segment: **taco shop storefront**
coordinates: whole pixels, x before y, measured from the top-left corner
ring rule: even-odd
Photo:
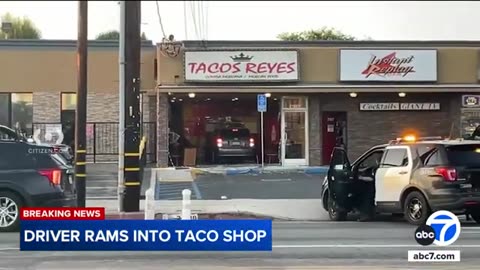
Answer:
[[[461,136],[462,96],[472,94],[480,90],[477,76],[478,50],[457,44],[445,46],[440,43],[424,44],[388,44],[384,42],[359,43],[355,42],[334,43],[323,42],[306,44],[297,42],[253,42],[247,48],[244,42],[208,42],[208,49],[199,42],[185,42],[182,56],[162,61],[162,55],[158,56],[159,85],[157,89],[158,100],[170,109],[162,113],[161,107],[157,107],[159,126],[172,127],[177,123],[190,121],[190,125],[176,126],[174,131],[187,138],[194,127],[201,130],[207,129],[200,118],[207,116],[221,117],[236,114],[249,127],[257,143],[261,140],[259,136],[261,128],[256,105],[256,94],[269,93],[264,129],[265,153],[264,162],[285,165],[307,165],[311,166],[328,164],[332,148],[337,145],[344,145],[353,160],[374,144],[381,144],[410,132],[414,132],[419,136]],[[159,147],[158,157],[164,152],[164,167],[168,161],[168,147]],[[206,155],[197,149],[197,160]],[[204,133],[196,131],[199,138],[207,138]],[[174,120],[176,115],[182,115],[183,121]],[[196,148],[197,143],[192,143],[188,146]],[[262,153],[258,150],[258,162]],[[198,104],[209,102],[207,106]]]

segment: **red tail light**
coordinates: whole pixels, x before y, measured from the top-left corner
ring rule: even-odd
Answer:
[[[444,179],[444,180],[449,182],[453,182],[457,180],[457,173],[455,168],[442,167],[439,167],[435,168],[436,173],[440,174]]]
[[[223,140],[220,138],[219,137],[216,141],[217,145],[217,147],[222,147],[223,145]]]
[[[40,170],[39,173],[43,176],[47,177],[52,184],[55,185],[60,185],[61,183],[61,170],[53,169],[48,169],[46,170]]]
[[[255,142],[253,138],[250,138],[250,142],[249,140],[250,144],[249,143],[250,147],[254,147],[255,146]]]

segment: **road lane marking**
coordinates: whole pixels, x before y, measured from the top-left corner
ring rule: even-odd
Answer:
[[[4,248],[0,248],[0,251],[15,251],[19,250],[19,247],[8,247]]]
[[[272,248],[327,248],[420,248],[423,246],[417,245],[386,245],[364,244],[340,244],[338,245],[273,245]],[[448,247],[457,248],[480,248],[480,245],[451,245]],[[432,246],[428,247],[432,249]]]
[[[285,182],[292,181],[292,179],[288,178],[284,179],[261,179],[262,182]]]

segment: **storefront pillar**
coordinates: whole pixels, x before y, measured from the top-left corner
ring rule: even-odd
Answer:
[[[320,111],[319,96],[309,96],[309,103],[308,107],[309,109],[308,113],[309,123],[309,135],[308,133],[309,139],[309,166],[317,166],[321,165],[322,161],[321,140]]]
[[[156,109],[157,115],[156,119],[157,127],[157,142],[156,146],[157,156],[157,167],[168,167],[168,137],[169,131],[168,127],[169,117],[169,108],[168,95],[164,93],[157,92],[156,96],[157,100],[157,111]]]

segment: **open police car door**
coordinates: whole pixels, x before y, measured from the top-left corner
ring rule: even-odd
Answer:
[[[352,199],[353,185],[353,181],[351,165],[346,152],[343,148],[336,147],[332,152],[330,166],[327,174],[328,188],[329,192],[328,201],[328,210],[330,219],[337,221],[345,220],[352,207],[351,203]]]

